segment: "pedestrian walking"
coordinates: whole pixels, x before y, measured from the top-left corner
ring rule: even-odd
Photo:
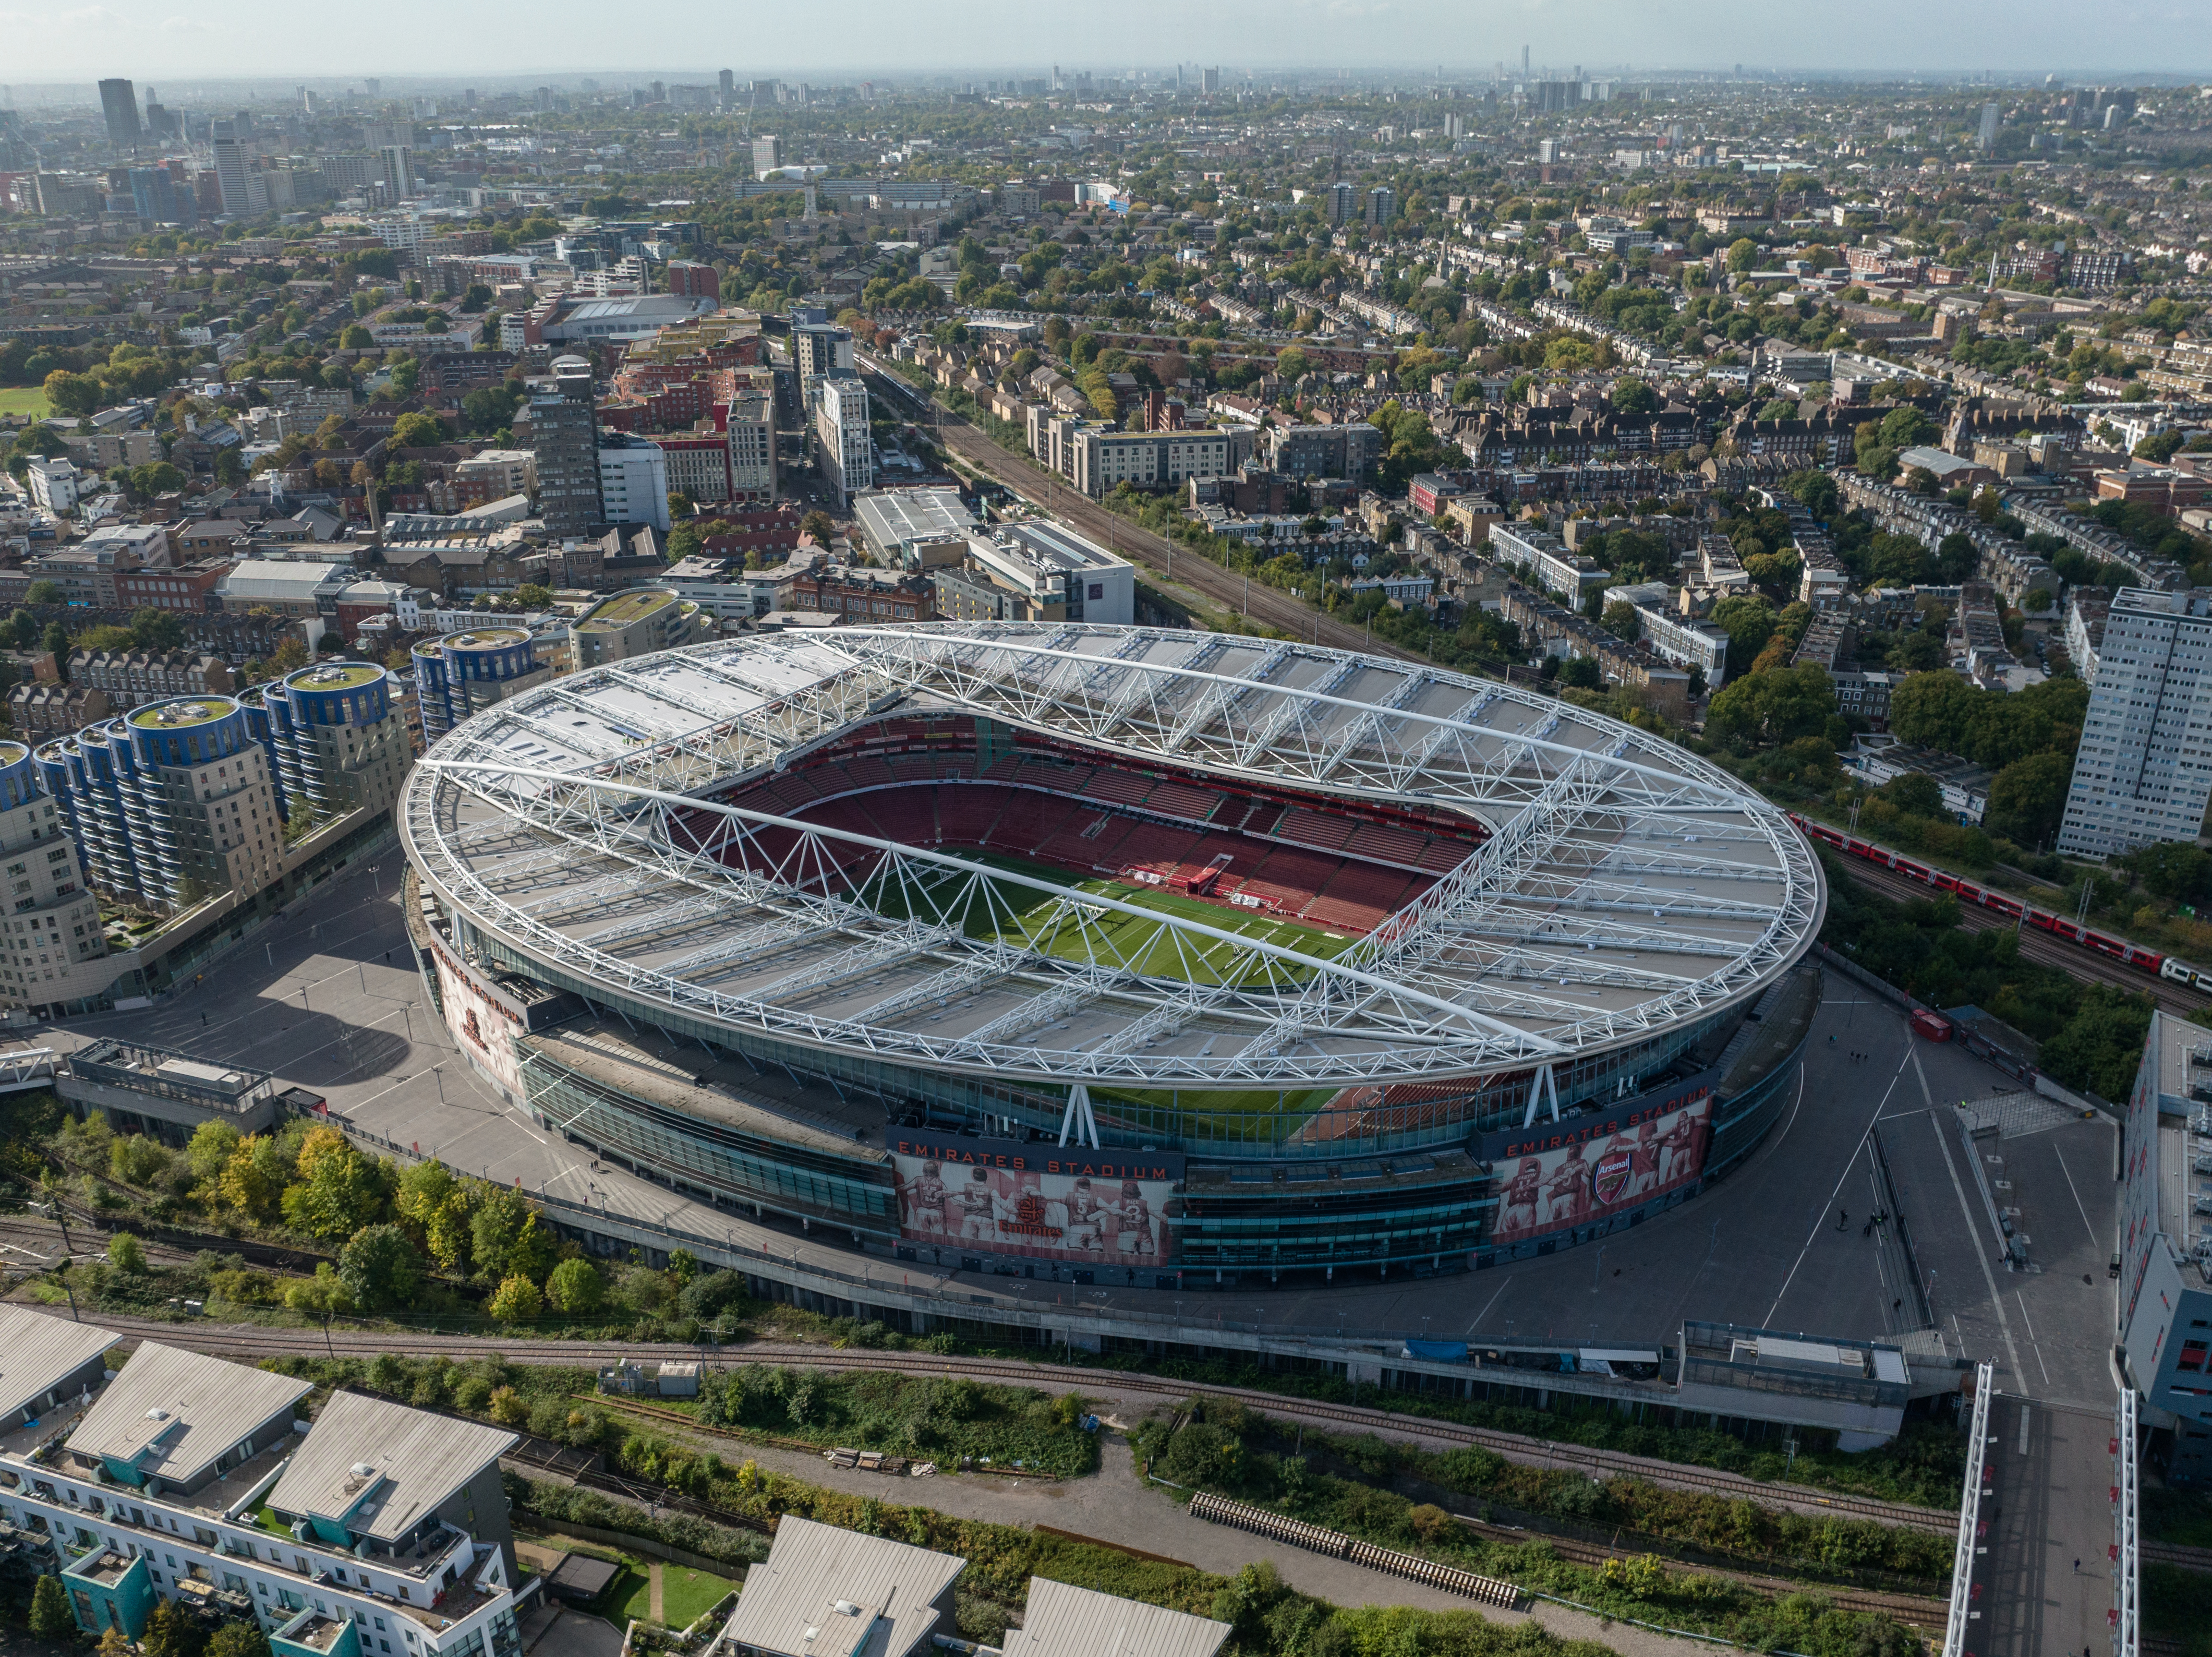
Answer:
[[[1838,1213],[1837,1228],[1839,1232],[1846,1230],[1848,1224],[1848,1214],[1839,1208]]]

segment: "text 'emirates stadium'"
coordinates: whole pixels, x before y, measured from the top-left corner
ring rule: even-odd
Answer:
[[[1467,1270],[1622,1229],[1726,1174],[1781,1113],[1819,986],[1808,952],[1826,904],[1820,867],[1783,813],[1665,739],[1559,701],[1475,677],[1290,642],[1160,629],[975,623],[750,634],[538,682],[460,722],[415,770],[402,810],[416,934],[442,1014],[479,1069],[550,1129],[693,1196],[915,1261],[1069,1281],[1175,1288],[1186,1274],[1306,1276]]]

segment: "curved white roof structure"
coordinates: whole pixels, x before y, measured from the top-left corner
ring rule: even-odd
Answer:
[[[466,720],[420,762],[402,812],[410,859],[444,903],[485,937],[595,996],[729,1031],[915,1067],[1023,1081],[1191,1089],[1309,1088],[1490,1075],[1638,1043],[1754,996],[1810,947],[1826,902],[1818,864],[1784,815],[1723,773],[1650,734],[1492,680],[1297,643],[1172,631],[1027,624],[952,624],[754,636],[630,661],[542,685]],[[1130,765],[1287,793],[1322,811],[1330,799],[1465,819],[1480,848],[1364,936],[1330,957],[1246,934],[1238,911],[1194,919],[983,862],[726,801],[873,718],[963,713]]]

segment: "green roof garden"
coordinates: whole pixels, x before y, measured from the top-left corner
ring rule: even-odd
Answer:
[[[641,589],[613,595],[597,605],[575,624],[580,631],[606,631],[628,626],[678,601],[674,594],[664,589]]]
[[[524,643],[531,637],[526,631],[520,628],[492,628],[465,631],[447,636],[418,647],[423,655],[441,654],[441,647],[455,649],[500,649]]]
[[[286,685],[312,691],[331,691],[356,688],[373,683],[383,674],[383,669],[372,664],[349,661],[321,664],[300,670],[287,677]]]
[[[234,704],[227,698],[179,698],[160,702],[136,710],[126,716],[131,728],[152,730],[187,728],[219,721],[232,711]]]

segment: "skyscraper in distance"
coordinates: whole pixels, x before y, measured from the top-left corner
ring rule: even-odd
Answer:
[[[110,143],[117,149],[127,150],[136,148],[141,141],[142,130],[132,81],[123,77],[101,80],[98,87]]]

